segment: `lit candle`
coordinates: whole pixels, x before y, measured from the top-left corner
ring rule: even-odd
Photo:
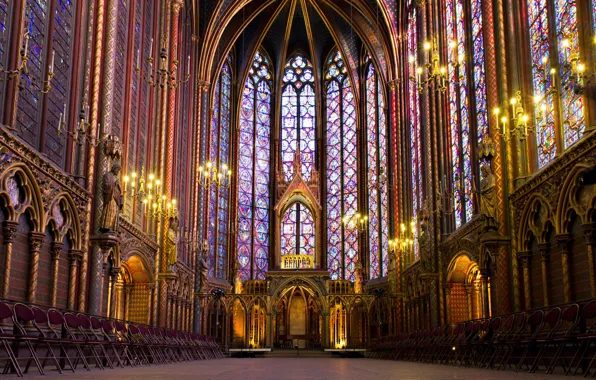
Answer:
[[[496,124],[498,127],[499,121],[500,109],[499,107],[495,107],[493,111],[494,116],[495,115]]]
[[[25,41],[24,48],[25,55],[29,54],[28,53],[29,38],[29,34],[26,30],[24,37]]]
[[[137,53],[136,68],[140,70],[140,51],[141,50],[137,49]]]
[[[191,57],[192,56],[188,55],[187,60],[187,69],[186,74],[189,75],[190,75],[191,69]]]
[[[54,73],[55,54],[55,49],[52,53],[50,68],[49,73],[52,74]]]
[[[416,70],[417,78],[417,82],[420,83],[420,80],[422,72],[422,68],[420,67],[419,66]]]
[[[555,79],[556,69],[552,68],[550,71],[551,75],[551,88],[555,89]]]
[[[577,68],[577,78],[578,82],[581,81],[581,76],[582,78],[583,73],[585,70],[585,64],[583,63],[578,63]]]
[[[514,114],[515,116],[516,109],[515,111],[516,106],[515,108],[517,102],[517,98],[513,97],[512,99],[511,97],[510,103],[512,107],[513,116]]]
[[[507,132],[506,123],[507,125],[507,118],[508,117],[504,116],[501,118],[502,126],[502,133],[504,136]]]
[[[544,80],[547,81],[548,79],[548,75],[547,64],[548,60],[547,56],[543,56],[542,60],[544,72]]]
[[[151,39],[150,45],[149,56],[151,58],[152,58],[153,44],[154,41],[152,37]]]

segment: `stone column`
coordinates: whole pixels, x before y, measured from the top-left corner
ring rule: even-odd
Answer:
[[[108,305],[108,313],[109,317],[114,318],[116,317],[116,284],[118,276],[120,272],[120,267],[112,267],[109,273],[109,293],[110,297],[108,299],[109,304]]]
[[[51,306],[56,307],[57,301],[58,282],[60,258],[63,246],[63,243],[59,242],[52,242],[51,246],[52,266],[51,292],[50,303]]]
[[[451,322],[450,312],[451,308],[450,303],[450,297],[451,287],[448,283],[447,285],[444,289],[445,293],[446,303],[445,311],[446,311],[445,319],[447,324],[450,324]]]
[[[571,235],[569,234],[558,234],[556,236],[557,244],[561,254],[561,261],[563,277],[563,283],[565,303],[571,302],[571,286],[569,268],[569,259]]]
[[[3,228],[3,233],[5,248],[5,264],[3,272],[2,291],[0,294],[0,298],[7,300],[10,286],[11,268],[13,242],[16,234],[18,223],[10,221],[4,221]]]
[[[596,223],[582,224],[582,228],[588,247],[588,259],[590,282],[591,292],[592,298],[596,297],[596,280],[595,269],[594,248],[596,245]]]
[[[83,251],[71,249],[68,256],[69,262],[69,276],[68,295],[68,299],[67,308],[70,310],[74,310],[77,297],[76,291],[77,281],[78,276],[77,269],[82,259],[83,255]]]
[[[134,285],[129,283],[123,285],[124,287],[125,300],[124,307],[124,314],[123,319],[126,320],[130,320],[130,308],[133,289]]]
[[[523,273],[524,293],[525,299],[525,303],[524,307],[527,311],[532,308],[531,281],[530,269],[531,261],[531,251],[517,251],[517,258],[520,262],[522,266]]]
[[[173,296],[170,292],[167,296],[166,325],[167,328],[173,328]]]
[[[490,274],[490,270],[486,268],[480,270],[482,281],[481,285],[482,287],[482,292],[481,297],[483,301],[483,312],[485,317],[488,318],[492,316],[492,308],[491,306],[492,300],[489,302],[491,294],[490,293],[489,284]]]
[[[154,283],[148,283],[147,285],[148,293],[147,320],[149,325],[156,326],[157,326],[156,319],[155,321],[153,310],[153,299],[154,295],[155,285]]]
[[[93,259],[91,267],[92,272],[90,274],[91,278],[89,284],[89,302],[88,313],[96,315],[103,315],[103,293],[105,281],[105,271],[107,267],[107,261],[112,248],[120,242],[114,234],[101,234],[92,236],[91,240],[93,247]]]
[[[470,284],[465,284],[464,287],[465,292],[466,296],[468,312],[468,318],[469,320],[473,319],[473,312],[472,293],[473,295],[472,289],[472,285]]]
[[[543,292],[544,306],[550,305],[549,290],[549,271],[550,251],[550,247],[549,243],[538,243],[538,249],[540,253],[541,259],[541,263],[543,286]]]
[[[29,237],[30,245],[30,254],[31,256],[29,266],[29,272],[27,302],[32,303],[36,303],[36,299],[38,283],[39,269],[39,258],[41,247],[42,242],[46,234],[31,232]]]

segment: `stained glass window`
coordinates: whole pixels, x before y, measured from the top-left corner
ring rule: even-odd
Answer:
[[[230,152],[230,131],[231,83],[232,79],[231,60],[229,56],[221,70],[215,89],[213,97],[213,115],[211,121],[209,156],[209,160],[218,168],[229,164]],[[207,237],[209,248],[208,261],[210,275],[217,278],[226,278],[227,272],[228,223],[229,215],[229,190],[224,187],[219,188],[214,184],[209,191],[209,201]]]
[[[301,203],[294,203],[286,210],[282,218],[281,225],[281,255],[314,255],[315,245],[315,232],[313,215],[310,209]]]
[[[388,206],[387,167],[388,160],[387,151],[387,132],[384,97],[379,77],[372,62],[368,59],[366,74],[366,145],[367,151],[366,155],[367,165],[368,208],[369,226],[368,230],[369,244],[369,264],[370,278],[377,278],[387,275],[388,255],[388,240],[389,236],[388,223]]]
[[[7,62],[6,60],[8,55],[7,50],[9,48],[10,22],[10,14],[11,10],[10,6],[13,2],[9,0],[0,0],[0,69],[7,69]],[[3,102],[2,98],[4,87],[3,85],[0,85],[0,112],[2,112],[2,106]]]
[[[472,166],[472,156],[471,145],[477,143],[487,131],[486,108],[486,92],[484,76],[484,63],[481,8],[480,3],[471,4],[472,16],[472,30],[473,58],[472,68],[468,67],[466,31],[465,7],[464,0],[447,0],[445,6],[445,13],[447,36],[449,42],[448,57],[450,64],[448,69],[449,81],[448,89],[449,109],[449,123],[452,163],[452,175],[455,222],[457,228],[471,219],[474,212],[472,194],[473,185]],[[471,93],[469,87],[469,70],[475,83]],[[476,104],[475,119],[470,116],[471,104]],[[477,131],[476,138],[472,133],[471,123],[476,123]]]
[[[270,161],[271,85],[271,68],[269,59],[260,52],[256,52],[243,90],[240,114],[238,172],[238,226],[237,257],[239,264],[239,271],[243,280],[256,279],[261,280],[265,278],[268,267],[270,218]]]
[[[293,178],[293,169],[292,165],[297,146],[301,150],[302,176],[306,181],[310,180],[310,176],[314,165],[316,138],[315,133],[315,102],[314,77],[312,65],[308,59],[299,53],[289,59],[284,69],[281,113],[281,143],[282,163],[287,182]]]
[[[417,84],[413,81],[408,81],[408,111],[410,130],[410,156],[412,163],[411,167],[412,205],[412,215],[414,220],[417,219],[422,199],[422,163],[421,146],[420,95],[417,89]],[[412,63],[418,61],[418,38],[416,17],[417,13],[414,6],[409,14],[407,35],[408,51],[410,64],[408,67],[410,71],[408,77],[413,77],[417,74],[414,72],[415,68]],[[414,237],[414,245],[413,249],[415,261],[419,258],[418,240]]]
[[[562,82],[565,83],[569,81],[572,74],[572,69],[570,63],[570,56],[572,51],[579,51],[578,25],[576,0],[554,0],[555,25],[556,37],[558,51],[559,71],[559,75]],[[585,125],[583,111],[583,99],[581,95],[576,95],[572,86],[560,86],[560,96],[564,137],[564,146],[567,148],[579,140],[583,133]]]
[[[557,149],[561,151],[578,141],[582,134],[585,126],[582,96],[574,93],[572,86],[560,84],[568,82],[571,77],[570,52],[579,50],[577,8],[575,0],[553,0],[553,8],[549,8],[549,0],[528,0],[528,22],[530,42],[530,53],[533,90],[536,103],[534,117],[536,136],[538,164],[540,169],[554,159]],[[554,112],[560,109],[563,134],[563,147],[557,147],[555,141],[555,117]],[[556,99],[551,89],[556,83],[560,102],[556,104]],[[554,9],[554,26],[549,15],[549,9]],[[553,58],[551,53],[555,47],[558,53]],[[557,41],[555,46],[549,41]]]
[[[341,279],[354,280],[355,265],[358,260],[358,230],[347,228],[342,222],[342,215],[354,215],[357,211],[357,163],[356,118],[354,96],[345,64],[339,51],[334,51],[328,58],[325,76],[326,90],[327,129],[326,133],[327,171],[327,233],[328,245],[327,249],[328,265],[331,279]]]
[[[27,64],[29,74],[22,77],[23,87],[19,92],[17,116],[17,130],[20,137],[34,147],[38,148],[39,143],[40,123],[42,95],[33,85],[36,80],[45,79],[46,53],[46,43],[45,32],[48,8],[46,1],[38,0],[30,0],[26,2],[25,11],[25,26],[29,35],[29,43],[28,50],[29,58]]]

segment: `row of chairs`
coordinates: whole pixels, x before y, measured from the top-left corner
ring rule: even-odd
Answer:
[[[475,320],[383,338],[371,352],[370,356],[375,358],[413,361],[504,370],[508,368],[518,371],[525,370],[532,373],[543,369],[548,375],[560,367],[566,375],[590,374],[596,358],[596,299],[582,305],[572,304],[500,316],[488,319]],[[596,370],[592,376],[596,376]]]
[[[181,331],[151,327],[90,316],[83,313],[64,312],[54,309],[44,310],[38,307],[17,303],[12,306],[4,302],[0,302],[0,341],[6,357],[0,356],[0,360],[5,362],[2,374],[15,373],[20,377],[27,373],[33,364],[42,376],[47,365],[54,367],[60,374],[65,370],[74,372],[81,366],[89,372],[93,366],[100,369],[129,366],[137,366],[199,360],[224,358],[223,351],[213,338]]]

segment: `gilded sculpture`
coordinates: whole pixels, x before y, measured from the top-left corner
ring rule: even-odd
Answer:
[[[484,164],[480,167],[482,178],[480,182],[480,211],[485,221],[484,230],[491,230],[496,229],[497,217],[497,198],[495,177],[491,169],[488,165]]]
[[[208,245],[206,241],[204,241],[203,244],[201,255],[198,260],[198,266],[200,278],[200,282],[199,287],[200,291],[204,291],[208,283],[208,277],[209,265],[207,261]]]
[[[121,168],[119,163],[115,163],[110,170],[105,173],[102,178],[102,183],[101,187],[103,199],[103,208],[100,220],[99,231],[105,233],[115,233],[118,231],[120,214],[123,204],[123,196],[119,180],[119,176]]]
[[[166,266],[168,271],[173,272],[177,259],[177,238],[179,221],[177,216],[171,216],[169,220],[169,225],[166,237],[165,251],[166,255]]]

